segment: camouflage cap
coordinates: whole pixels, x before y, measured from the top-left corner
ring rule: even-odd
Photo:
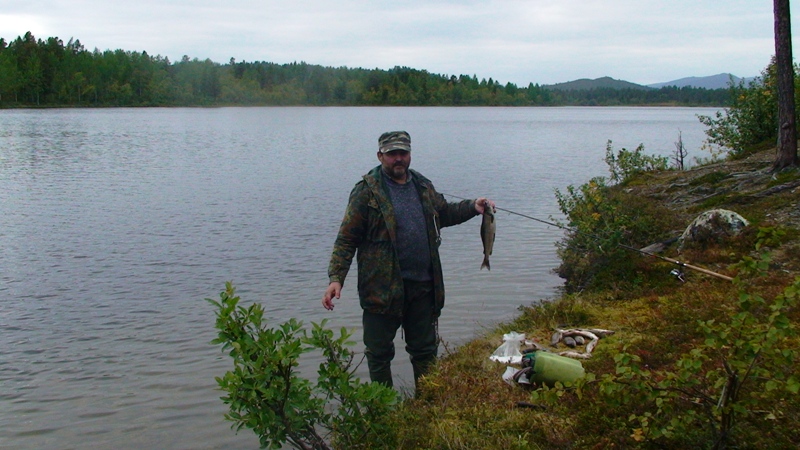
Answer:
[[[411,151],[410,140],[410,135],[405,131],[390,131],[382,134],[378,139],[379,145],[379,150],[381,153],[385,153],[397,150]]]

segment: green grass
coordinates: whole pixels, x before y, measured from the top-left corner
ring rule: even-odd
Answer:
[[[730,174],[723,172],[719,171],[715,171],[694,179],[690,183],[691,186],[708,185],[715,185],[721,181],[726,179],[730,177]]]

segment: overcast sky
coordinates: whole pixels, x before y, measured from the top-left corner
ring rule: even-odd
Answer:
[[[773,1],[767,0],[483,0],[476,1],[392,0],[0,0],[0,36],[10,41],[30,30],[38,40],[56,36],[66,42],[71,38],[79,39],[87,49],[143,51],[178,61],[183,55],[227,64],[232,57],[239,61],[304,62],[322,65],[388,69],[399,65],[445,75],[468,75],[526,86],[529,82],[547,84],[607,76],[644,85],[692,76],[707,76],[728,72],[740,77],[758,76],[774,55]]]

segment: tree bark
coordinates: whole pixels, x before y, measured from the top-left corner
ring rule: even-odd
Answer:
[[[796,113],[794,99],[794,70],[792,52],[790,13],[790,0],[774,0],[774,24],[776,59],[778,114],[778,145],[776,157],[772,167],[772,171],[778,171],[786,167],[798,165]]]

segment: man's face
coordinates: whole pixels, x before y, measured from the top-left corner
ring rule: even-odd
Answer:
[[[411,159],[410,152],[403,150],[396,150],[385,153],[378,152],[378,158],[381,163],[384,172],[396,181],[404,182],[406,180],[407,174]]]

